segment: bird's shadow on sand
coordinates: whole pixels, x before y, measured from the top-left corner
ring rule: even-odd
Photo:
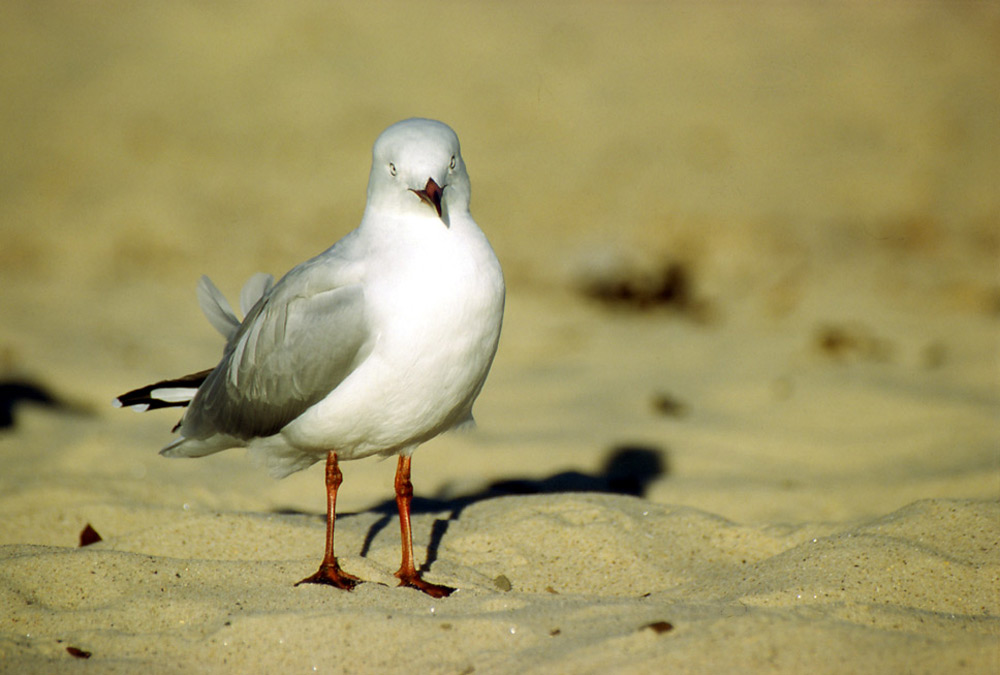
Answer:
[[[451,522],[457,520],[468,506],[483,501],[503,496],[587,492],[628,495],[642,497],[651,483],[668,472],[666,451],[655,447],[635,445],[623,445],[611,450],[601,470],[592,474],[574,471],[562,472],[542,479],[516,478],[497,481],[478,492],[453,498],[427,497],[413,497],[411,513],[435,513],[448,512],[447,516],[434,521],[428,546],[427,558],[423,566],[426,570],[437,558],[437,552]],[[369,529],[360,552],[363,557],[367,554],[376,536],[398,516],[395,499],[389,499],[369,510],[383,514]]]

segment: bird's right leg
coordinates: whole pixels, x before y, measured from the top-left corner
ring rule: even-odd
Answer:
[[[336,501],[337,491],[342,482],[342,474],[339,468],[336,452],[330,451],[327,458],[326,467],[327,509],[327,522],[325,554],[318,571],[314,574],[298,582],[295,586],[305,583],[310,583],[330,585],[345,590],[351,590],[362,580],[341,570],[334,552],[334,531],[336,512]]]

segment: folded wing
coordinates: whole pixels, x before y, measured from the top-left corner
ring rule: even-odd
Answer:
[[[200,387],[178,428],[184,438],[203,439],[220,434],[242,440],[274,434],[336,388],[371,352],[372,335],[365,316],[363,287],[359,282],[345,283],[344,270],[332,277],[318,258],[296,268],[255,302],[244,320],[229,338],[222,360]],[[216,316],[225,315],[225,306],[220,306]],[[246,304],[248,295],[245,288],[241,304]]]

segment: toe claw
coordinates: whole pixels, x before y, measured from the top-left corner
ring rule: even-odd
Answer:
[[[414,588],[434,598],[443,598],[448,596],[456,590],[455,588],[443,585],[435,584],[423,580],[418,574],[412,575],[402,575],[396,574],[400,581],[399,586]]]
[[[317,572],[310,576],[296,583],[296,587],[302,584],[319,584],[332,586],[344,590],[351,590],[360,583],[362,583],[362,580],[341,570],[337,564],[329,564],[323,563],[319,568]]]

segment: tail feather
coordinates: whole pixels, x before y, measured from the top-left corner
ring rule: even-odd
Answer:
[[[227,435],[217,434],[205,439],[191,439],[181,436],[160,450],[160,455],[171,458],[192,457],[201,457],[216,453],[224,450],[242,445],[241,441]]]
[[[213,370],[209,369],[179,378],[157,382],[128,392],[117,397],[112,403],[116,407],[129,407],[138,412],[169,407],[183,407],[188,405],[201,385]]]

